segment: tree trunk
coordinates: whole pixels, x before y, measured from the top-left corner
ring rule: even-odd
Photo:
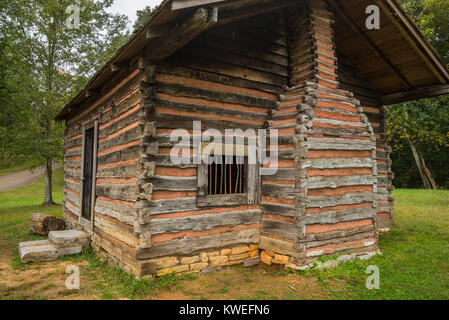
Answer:
[[[425,188],[428,189],[438,189],[438,187],[433,178],[425,163],[425,161],[420,151],[414,144],[410,139],[409,143],[416,163]]]
[[[421,152],[419,148],[416,148],[418,154],[421,160],[424,171],[430,184],[432,189],[436,190],[440,188],[439,187],[433,177],[429,169],[427,168],[424,157],[423,157]]]
[[[46,159],[45,183],[45,199],[43,205],[46,206],[54,205],[55,203],[52,198],[52,167],[53,163],[52,159]]]

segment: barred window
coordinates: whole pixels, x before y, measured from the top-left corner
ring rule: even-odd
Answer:
[[[242,194],[246,193],[246,172],[245,163],[247,163],[247,157],[226,156],[222,155],[219,163],[213,163],[208,165],[208,188],[207,193],[208,195],[231,194]]]

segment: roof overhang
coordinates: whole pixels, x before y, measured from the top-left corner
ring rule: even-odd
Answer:
[[[364,49],[368,49],[368,65],[366,69],[363,61],[356,60],[355,66],[363,73],[368,70],[364,75],[382,94],[386,104],[399,102],[449,93],[449,72],[433,49],[426,41],[412,21],[403,11],[395,0],[374,0],[382,11],[382,19],[386,24],[386,30],[375,32],[363,30],[364,21],[363,17],[364,9],[360,13],[361,6],[373,4],[370,0],[327,0],[335,11],[337,27],[348,28],[353,33],[339,39],[339,31],[336,29],[337,43],[344,47],[348,42],[348,48],[351,47],[351,37],[355,37],[359,45],[353,46],[361,52],[346,52],[350,57],[364,54]],[[147,23],[135,32],[128,42],[94,75],[83,90],[69,102],[57,116],[56,120],[64,120],[72,113],[76,113],[82,105],[98,98],[101,87],[119,71],[132,65],[138,67],[142,59],[151,62],[160,61],[174,53],[211,26],[230,23],[275,10],[297,5],[302,0],[164,0],[153,13]],[[404,53],[394,51],[390,52],[386,44],[378,39],[382,32],[391,32],[392,29],[397,37],[394,42],[402,49],[409,48],[414,55],[409,59],[416,64],[412,71],[420,73],[416,79],[406,69],[410,64],[410,60],[404,66],[396,62]],[[370,69],[373,59],[383,66],[377,70]]]

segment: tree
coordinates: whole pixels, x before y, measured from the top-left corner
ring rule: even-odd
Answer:
[[[443,180],[447,178],[441,159],[447,158],[449,143],[449,121],[447,115],[449,111],[449,98],[445,96],[406,103],[387,107],[389,112],[387,117],[389,140],[393,148],[393,157],[397,158],[393,163],[395,171],[400,170],[402,174],[407,175],[411,173],[410,168],[412,164],[408,162],[413,159],[425,188],[430,189],[438,189],[438,176],[443,184],[448,182]],[[449,0],[400,0],[404,9],[412,18],[430,43],[440,55],[445,63],[449,66]],[[426,158],[437,165],[438,170],[432,170],[427,164]],[[435,174],[430,172],[436,171],[437,179],[433,178]],[[399,167],[394,163],[400,163]]]
[[[109,14],[104,10],[112,5],[113,0],[16,0],[4,2],[0,18],[1,33],[11,40],[7,53],[9,63],[7,75],[9,84],[14,90],[8,97],[8,109],[10,118],[13,123],[8,124],[8,143],[6,147],[9,153],[21,157],[36,158],[45,163],[46,170],[44,206],[53,204],[52,193],[52,167],[53,161],[62,157],[63,151],[64,123],[56,123],[53,119],[73,94],[77,93],[86,83],[87,79],[125,42],[128,36],[126,25],[128,21],[126,16]]]
[[[449,97],[442,97],[440,98],[426,99],[409,103],[405,103],[388,107],[388,129],[387,133],[394,152],[400,153],[409,146],[424,186],[428,189],[437,189],[438,185],[425,161],[424,152],[437,154],[442,152],[449,146],[449,119],[446,114],[449,114]]]
[[[137,15],[137,19],[134,25],[134,30],[136,30],[143,26],[144,25],[149,21],[151,15],[155,9],[149,6],[146,6],[146,8],[142,10],[138,10],[136,14]]]

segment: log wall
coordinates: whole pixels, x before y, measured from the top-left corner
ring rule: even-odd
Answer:
[[[114,259],[121,262],[123,267],[128,270],[140,271],[141,267],[135,258],[135,252],[141,239],[134,234],[134,226],[137,215],[135,207],[138,195],[137,178],[141,170],[140,164],[141,144],[140,139],[142,128],[140,121],[141,105],[141,95],[138,82],[142,79],[142,73],[137,69],[132,71],[128,70],[121,71],[93,102],[85,105],[68,119],[65,140],[65,180],[63,213],[65,219],[71,227],[90,229],[94,246],[103,248]],[[79,222],[81,204],[82,154],[83,127],[87,128],[93,125],[98,120],[98,142],[96,180],[96,195],[94,211],[94,226],[92,230],[87,221]]]
[[[145,155],[140,161],[152,170],[143,174],[138,182],[141,196],[137,201],[138,223],[136,230],[141,240],[137,253],[137,258],[150,263],[156,271],[169,268],[173,261],[166,262],[165,256],[180,257],[173,267],[180,272],[186,268],[181,261],[182,257],[195,259],[202,254],[213,257],[209,262],[211,266],[239,263],[255,257],[246,250],[238,254],[237,248],[258,245],[261,238],[261,224],[265,226],[259,204],[216,202],[213,207],[198,206],[198,164],[174,165],[170,159],[170,151],[177,142],[170,142],[170,135],[174,129],[184,129],[193,134],[193,121],[201,121],[201,132],[213,127],[223,133],[225,129],[257,129],[266,127],[271,110],[276,106],[278,95],[287,83],[289,74],[286,32],[282,13],[272,13],[232,24],[210,29],[171,57],[153,67],[154,77],[146,82],[145,122],[150,127],[144,140]]]

